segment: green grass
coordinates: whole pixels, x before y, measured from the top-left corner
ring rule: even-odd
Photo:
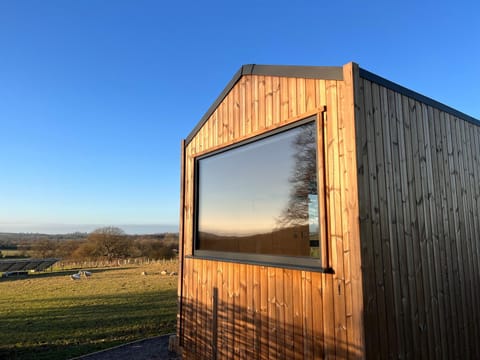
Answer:
[[[75,281],[70,278],[71,271],[34,274],[25,279],[0,279],[0,359],[66,359],[138,339],[174,332],[177,306],[176,301],[177,276],[163,276],[159,273],[164,269],[171,271],[177,271],[177,264],[169,262],[165,264],[155,264],[114,268],[92,269],[93,276]],[[144,271],[148,272],[146,276],[140,275]]]

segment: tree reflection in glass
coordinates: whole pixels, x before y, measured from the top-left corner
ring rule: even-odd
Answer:
[[[207,250],[259,254],[319,257],[317,181],[317,168],[316,163],[317,149],[315,121],[197,160],[197,200],[197,250]]]
[[[292,155],[294,159],[294,164],[289,181],[291,185],[288,202],[277,222],[280,228],[292,228],[308,230],[310,256],[319,257],[319,235],[317,179],[317,151],[316,128],[315,123],[310,123],[299,128],[298,134],[294,137],[293,144],[294,150]]]

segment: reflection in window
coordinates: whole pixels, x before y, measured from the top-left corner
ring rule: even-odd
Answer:
[[[197,228],[196,249],[201,250],[256,254],[309,257],[320,258],[317,182],[317,155],[316,122],[309,123],[209,156],[200,158],[197,163]]]

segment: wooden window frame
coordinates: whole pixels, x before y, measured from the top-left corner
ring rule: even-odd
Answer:
[[[327,222],[326,171],[326,146],[324,138],[325,130],[325,109],[317,114],[289,123],[285,125],[250,138],[207,153],[202,154],[194,158],[194,196],[193,239],[192,255],[185,257],[192,258],[267,266],[298,269],[328,273],[332,273],[332,269],[329,266],[329,252],[327,239],[328,233]],[[306,124],[315,121],[317,133],[317,178],[318,212],[320,257],[318,258],[295,256],[289,256],[218,251],[212,250],[199,250],[197,238],[198,236],[198,207],[199,203],[198,198],[199,187],[198,170],[198,163],[201,159],[225,152],[263,139]]]

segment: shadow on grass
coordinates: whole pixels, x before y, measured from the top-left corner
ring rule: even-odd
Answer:
[[[29,309],[24,309],[20,312],[4,313],[0,325],[0,359],[62,359],[69,358],[139,339],[168,333],[174,331],[176,322],[176,288],[167,290],[138,293],[56,298],[54,303],[42,301],[43,308]],[[58,306],[59,302],[65,306]]]
[[[51,344],[42,344],[29,346],[15,347],[5,349],[0,346],[0,359],[25,360],[29,359],[42,360],[53,360],[68,359],[104,349],[122,344],[125,341],[119,340],[107,341],[97,344],[84,344],[80,343],[76,344],[67,344],[63,345]]]

